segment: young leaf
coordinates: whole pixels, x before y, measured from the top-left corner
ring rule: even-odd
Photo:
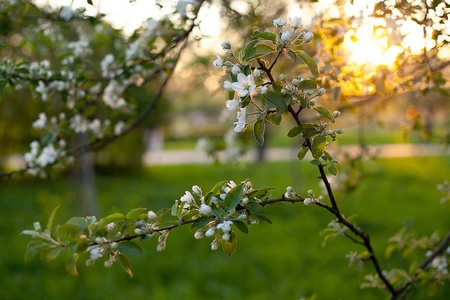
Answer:
[[[275,42],[276,42],[277,35],[275,33],[269,32],[255,32],[252,38],[255,39],[260,39],[269,40]]]
[[[266,214],[263,207],[256,202],[250,202],[244,206],[244,207],[252,213],[256,215],[263,216],[267,215]]]
[[[244,233],[248,234],[248,228],[246,224],[244,222],[240,221],[233,221],[233,225],[235,225],[238,229]]]
[[[132,209],[126,216],[126,219],[133,220],[138,216],[143,213],[148,209],[144,208],[134,208],[136,209]]]
[[[335,176],[336,176],[338,171],[337,172],[337,168],[333,166],[329,166],[328,169],[328,170],[330,173],[331,174]]]
[[[131,279],[133,277],[133,273],[131,271],[131,266],[130,262],[128,258],[125,254],[121,253],[120,253],[116,256],[118,257],[121,264],[124,269],[130,276]]]
[[[142,254],[143,252],[142,248],[137,244],[131,241],[124,241],[126,242],[121,242],[119,243],[117,248],[119,252],[129,255],[133,255]]]
[[[191,227],[191,231],[196,231],[198,230],[208,223],[214,220],[215,218],[212,216],[203,216],[198,218],[197,218],[194,222]]]
[[[246,54],[245,59],[248,61],[268,54],[274,51],[274,50],[271,46],[264,44],[259,44],[254,47]]]
[[[78,276],[78,273],[76,267],[76,262],[79,256],[77,253],[75,253],[67,259],[65,265],[66,269],[70,274],[74,276]]]
[[[52,212],[47,223],[46,229],[47,228],[50,232],[53,226],[55,216],[56,212],[59,208],[59,206],[57,206]]]
[[[281,120],[282,120],[281,116],[277,116],[276,114],[272,113],[266,115],[266,120],[268,120],[271,124],[275,125],[279,125],[281,124]]]
[[[244,57],[247,57],[249,53],[254,47],[255,44],[258,43],[258,40],[254,39],[256,40],[253,40],[248,43],[247,44],[244,49]]]
[[[298,87],[300,90],[315,89],[317,88],[317,83],[310,79],[308,79],[301,81],[298,85]]]
[[[273,105],[281,111],[283,112],[287,112],[287,107],[286,103],[284,99],[281,95],[277,93],[272,91],[268,91],[267,93],[263,95],[263,98]]]
[[[236,207],[239,203],[243,195],[243,186],[244,185],[240,184],[229,191],[225,198],[223,207],[227,210],[225,211],[230,211]]]
[[[321,135],[320,135],[315,138],[312,144],[312,148],[311,150],[313,157],[317,159],[321,157],[325,149],[326,145],[326,137]]]
[[[113,214],[101,219],[98,224],[98,228],[101,229],[105,227],[108,224],[112,222],[114,222],[125,219],[125,217],[123,214],[119,213],[114,213],[116,214]]]
[[[306,64],[313,75],[315,77],[317,77],[319,73],[318,70],[317,64],[315,62],[305,51],[299,50],[297,51],[295,51],[295,52],[304,63]]]
[[[328,108],[322,107],[314,107],[313,109],[315,110],[321,115],[326,118],[330,120],[332,120],[333,116],[332,112],[327,109]]]
[[[288,136],[289,138],[293,138],[297,136],[298,134],[302,133],[306,126],[304,124],[300,124],[302,125],[299,125],[295,127],[294,127],[288,132]]]
[[[299,161],[303,160],[303,159],[307,153],[309,149],[308,147],[302,147],[302,148],[298,153],[297,157]]]
[[[237,248],[237,240],[235,235],[233,231],[230,232],[230,237],[228,241],[222,240],[222,248],[225,254],[230,257],[234,254]]]
[[[265,124],[265,120],[264,118],[260,118],[254,125],[254,136],[259,145],[263,145],[264,141]]]
[[[295,62],[297,61],[297,57],[295,53],[295,52],[292,51],[292,50],[288,50],[290,51],[287,51],[287,55]]]

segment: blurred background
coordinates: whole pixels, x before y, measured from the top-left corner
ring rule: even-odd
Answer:
[[[264,224],[251,227],[249,235],[238,234],[238,250],[231,259],[219,251],[211,252],[208,240],[196,240],[186,227],[172,231],[166,251],[157,252],[154,241],[143,242],[144,255],[131,257],[133,276],[132,280],[118,265],[106,270],[100,263],[88,268],[80,263],[78,278],[65,271],[63,256],[49,263],[36,258],[24,263],[27,238],[18,234],[37,220],[44,224],[54,207],[61,205],[56,221],[60,223],[75,215],[95,215],[99,217],[140,207],[156,210],[169,206],[195,184],[207,190],[220,180],[251,180],[255,187],[272,186],[274,198],[281,196],[290,184],[300,195],[311,189],[321,192],[316,169],[307,162],[298,162],[296,156],[298,141],[286,137],[292,125],[268,126],[265,146],[254,143],[251,129],[239,135],[230,130],[236,114],[224,110],[227,93],[223,88],[224,73],[211,67],[216,53],[223,55],[220,43],[227,39],[235,50],[243,47],[245,38],[254,31],[271,30],[274,18],[299,16],[315,35],[313,42],[304,48],[317,62],[321,73],[316,81],[328,91],[318,104],[340,110],[342,114],[337,125],[344,130],[333,150],[340,158],[339,175],[332,181],[345,216],[356,214],[356,223],[370,234],[384,268],[408,267],[414,259],[422,261],[425,253],[418,253],[404,259],[400,254],[394,254],[389,261],[382,255],[388,239],[403,227],[416,231],[419,237],[437,231],[443,237],[450,227],[448,203],[440,203],[442,195],[435,186],[450,178],[450,160],[447,149],[449,124],[450,33],[448,21],[449,3],[445,1],[346,1],[342,0],[302,1],[214,1],[201,9],[199,30],[194,34],[202,40],[192,42],[186,50],[162,98],[144,124],[120,140],[93,154],[87,163],[91,172],[88,180],[80,179],[80,167],[53,173],[46,179],[22,176],[0,181],[0,229],[4,244],[0,257],[0,299],[218,299],[299,299],[316,295],[318,299],[379,299],[385,296],[380,291],[359,288],[366,274],[375,271],[367,264],[362,271],[349,267],[345,255],[359,247],[347,240],[337,238],[324,246],[319,232],[331,221],[330,214],[315,207],[287,205],[267,208],[274,225]],[[6,171],[23,167],[22,155],[29,150],[30,142],[39,138],[40,133],[30,126],[46,106],[25,90],[0,95],[0,169]],[[165,7],[177,5],[176,1],[161,2],[163,9],[157,11],[154,1],[94,1],[86,10],[93,15],[105,14],[92,57],[92,65],[109,53],[114,53],[148,17],[161,18]],[[1,52],[4,57],[23,57],[29,60],[51,59],[57,45],[37,34],[31,42],[37,46],[26,45],[27,30],[36,25],[37,20],[0,17],[0,40],[14,46]],[[128,90],[126,95],[140,108],[154,92],[155,86],[150,84]],[[411,294],[412,299],[443,299],[450,291],[449,285],[427,290],[419,289]],[[86,6],[86,1],[32,1],[38,7],[68,5],[73,7]],[[277,73],[294,74],[305,69],[285,59],[279,63]]]

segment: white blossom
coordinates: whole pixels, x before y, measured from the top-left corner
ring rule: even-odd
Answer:
[[[151,222],[156,220],[157,216],[157,214],[153,211],[148,211],[148,221],[150,221]]]
[[[107,54],[101,62],[101,64],[100,62],[102,72],[102,76],[105,77],[109,76],[109,66],[113,63],[114,59],[114,55],[110,54]]]
[[[292,33],[288,30],[284,30],[286,31],[283,31],[280,38],[281,42],[285,44],[286,43],[291,39],[292,35]]]
[[[232,87],[232,82],[230,81],[225,81],[223,85],[223,88],[230,91],[233,90]]]
[[[203,204],[201,204],[201,206],[199,210],[199,212],[203,215],[211,215],[212,213],[212,209],[209,205]]]
[[[39,119],[32,123],[32,127],[36,129],[42,129],[46,126],[47,118],[45,113],[40,113],[39,115]]]
[[[236,125],[234,129],[235,132],[241,132],[245,129],[246,125],[246,108],[240,108],[240,110],[237,114],[237,117],[238,121],[233,123]]]
[[[217,225],[217,229],[221,229],[222,231],[222,232],[226,233],[231,231],[232,229],[231,225],[234,224],[232,223],[234,222],[226,220],[228,221],[224,221],[224,222]]]
[[[217,59],[213,62],[213,66],[216,68],[219,68],[223,66],[223,61],[220,55],[216,53],[216,55]]]
[[[306,205],[308,205],[314,202],[313,201],[311,198],[307,198],[305,199],[304,199],[303,203]]]
[[[302,18],[300,17],[295,17],[293,18],[289,17],[289,20],[291,24],[294,28],[302,28]]]
[[[286,22],[285,18],[280,18],[278,19],[274,19],[273,21],[273,25],[276,27],[280,27],[284,26]]]
[[[38,165],[42,166],[40,167],[45,167],[49,164],[50,164],[54,163],[58,155],[57,151],[56,150],[53,145],[54,144],[50,144],[42,149],[42,151],[40,155],[37,159],[36,161]]]
[[[239,106],[239,101],[235,99],[230,100],[226,101],[226,107],[229,111],[233,111],[237,109]]]
[[[232,74],[236,75],[240,73],[241,73],[241,69],[239,65],[237,64],[233,66],[231,71],[232,73]]]
[[[121,134],[122,133],[125,126],[125,123],[123,121],[119,121],[114,127],[114,133],[116,136]]]
[[[180,199],[181,201],[187,203],[185,204],[190,204],[194,203],[194,198],[190,192],[186,190],[185,195],[183,195]]]
[[[227,231],[227,233],[225,233],[222,235],[222,239],[226,241],[228,241],[230,239],[230,235]]]
[[[256,86],[254,81],[254,77],[251,75],[246,76],[245,74],[241,73],[240,72],[237,76],[237,82],[232,83],[232,89],[237,92],[238,92],[239,97],[245,97],[246,95],[254,93],[256,89]]]
[[[267,86],[262,86],[258,91],[258,93],[262,95],[266,94],[268,89]]]

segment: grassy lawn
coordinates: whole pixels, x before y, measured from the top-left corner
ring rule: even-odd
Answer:
[[[373,272],[372,265],[366,264],[362,272],[349,267],[345,256],[350,250],[363,251],[362,247],[342,238],[337,238],[324,247],[319,232],[333,219],[328,212],[314,206],[295,205],[273,206],[266,209],[274,224],[264,223],[250,227],[248,236],[238,231],[238,250],[231,259],[220,251],[212,252],[209,247],[210,239],[195,240],[188,228],[173,230],[168,238],[167,250],[156,252],[156,241],[150,240],[141,243],[145,251],[143,255],[130,257],[134,274],[131,280],[118,264],[107,270],[101,262],[87,268],[81,259],[78,267],[80,275],[74,278],[65,271],[63,256],[47,264],[37,257],[26,264],[23,258],[28,237],[18,235],[22,230],[31,228],[34,221],[44,223],[55,206],[62,205],[55,220],[62,223],[72,216],[79,214],[79,205],[73,197],[73,185],[66,179],[53,180],[17,180],[0,182],[0,230],[4,244],[0,257],[1,299],[297,299],[317,293],[319,299],[383,299],[388,295],[375,290],[358,288],[365,274]],[[439,204],[441,194],[435,189],[436,185],[450,178],[450,157],[381,159],[375,165],[366,165],[367,174],[361,185],[353,193],[340,193],[337,198],[346,217],[357,213],[356,224],[371,234],[375,250],[380,257],[382,266],[387,269],[402,266],[408,269],[410,261],[392,260],[387,262],[382,254],[389,237],[405,226],[418,232],[420,236],[438,231],[443,238],[450,229],[449,204]],[[317,174],[315,167],[306,163],[271,163],[261,164],[210,166],[176,166],[147,168],[142,175],[116,176],[98,176],[97,184],[101,216],[115,212],[125,212],[135,207],[145,207],[155,210],[169,206],[195,183],[207,191],[219,180],[230,179],[238,181],[250,178],[255,187],[269,186],[280,187],[273,193],[276,198],[283,193],[286,186],[291,185],[303,196],[310,187],[319,194]],[[448,284],[436,295],[426,299],[441,299],[450,293]],[[420,293],[411,298],[422,299],[426,294]]]

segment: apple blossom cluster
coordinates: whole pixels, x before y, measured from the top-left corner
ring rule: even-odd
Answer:
[[[65,156],[67,153],[65,140],[60,139],[56,146],[52,143],[42,147],[41,146],[38,141],[31,142],[30,146],[31,150],[23,156],[27,165],[27,172],[32,175],[37,176],[35,175],[42,174],[41,169],[53,164],[60,159],[64,158],[70,161],[70,157]]]

